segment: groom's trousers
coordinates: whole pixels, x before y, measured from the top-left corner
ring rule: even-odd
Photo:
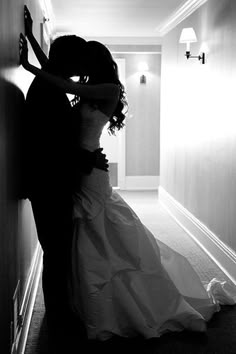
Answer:
[[[36,224],[39,241],[43,250],[43,269],[42,282],[48,327],[50,332],[58,332],[67,326],[70,314],[68,295],[68,272],[70,268],[72,233],[72,201],[71,194],[58,191],[48,194],[35,196],[31,198],[32,207]]]

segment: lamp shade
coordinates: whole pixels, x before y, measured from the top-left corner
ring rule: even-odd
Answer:
[[[197,38],[195,32],[193,28],[183,28],[181,34],[179,41],[179,43],[188,43],[197,42]]]

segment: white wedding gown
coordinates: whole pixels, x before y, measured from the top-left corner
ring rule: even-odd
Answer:
[[[72,254],[72,305],[74,310],[82,320],[86,328],[88,339],[94,339],[105,340],[114,335],[126,337],[142,336],[146,338],[157,337],[168,331],[181,331],[185,329],[196,331],[206,331],[205,324],[219,308],[221,304],[234,304],[236,300],[236,293],[233,287],[227,289],[227,284],[213,280],[206,289],[187,259],[154,237],[149,230],[145,227],[131,208],[111,187],[108,173],[94,168],[91,174],[84,176],[81,188],[74,196],[74,232]],[[85,104],[81,108],[81,134],[80,138],[81,146],[92,151],[99,147],[99,140],[103,128],[108,121],[108,117],[100,111]]]

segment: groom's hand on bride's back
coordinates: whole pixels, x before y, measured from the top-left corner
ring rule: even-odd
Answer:
[[[95,167],[102,170],[107,171],[108,171],[109,166],[108,161],[105,154],[103,152],[102,154],[103,148],[100,148],[94,151],[95,159],[95,163],[94,167]]]

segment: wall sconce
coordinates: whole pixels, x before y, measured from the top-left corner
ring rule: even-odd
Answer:
[[[148,64],[145,62],[140,62],[138,65],[138,70],[141,74],[140,79],[140,84],[146,84],[146,78],[145,74],[149,69]]]
[[[50,19],[45,17],[44,15],[43,17],[43,23],[47,23],[46,22],[50,21]]]
[[[202,61],[202,64],[205,64],[205,53],[203,52],[202,51],[201,55],[195,56],[191,55],[190,48],[190,43],[197,42],[197,38],[195,32],[193,28],[183,28],[181,34],[179,41],[179,43],[186,43],[186,51],[185,55],[187,59],[192,58],[197,58],[197,59]]]

